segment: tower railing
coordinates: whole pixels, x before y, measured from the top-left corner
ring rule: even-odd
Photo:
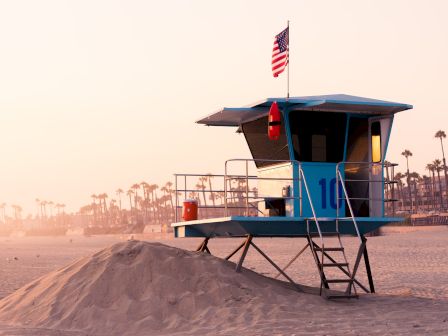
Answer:
[[[295,160],[281,160],[259,159],[242,159],[238,158],[225,161],[224,188],[224,204],[227,214],[229,209],[231,209],[231,203],[234,198],[233,194],[235,190],[231,190],[231,184],[235,181],[242,186],[237,190],[238,194],[238,198],[242,204],[246,207],[246,216],[251,209],[257,209],[257,213],[261,213],[258,209],[258,203],[266,201],[268,199],[275,199],[292,200],[295,206],[297,200],[301,213],[302,205],[302,185],[299,173],[296,178],[296,167],[300,168],[300,162]],[[258,162],[269,163],[268,169],[280,165],[291,166],[291,176],[281,177],[251,176],[249,173],[250,168],[249,163],[255,164]],[[254,193],[250,193],[250,184],[256,182],[258,183],[262,181],[264,183],[283,183],[286,187],[289,182],[290,192],[284,195],[279,196],[274,194],[260,194],[259,190]],[[231,166],[238,163],[243,164],[244,174],[234,174],[231,170]],[[299,194],[295,196],[294,189],[294,181],[297,181],[299,186]]]
[[[397,164],[386,162],[359,162],[348,161],[344,162],[339,162],[336,166],[336,185],[341,187],[342,191],[342,195],[340,195],[340,188],[336,186],[336,197],[337,203],[341,200],[345,200],[350,214],[349,218],[352,220],[354,226],[358,237],[361,239],[361,235],[358,226],[352,205],[352,201],[382,202],[382,206],[388,202],[392,202],[392,204],[397,201],[394,197],[394,185],[396,181],[391,180],[389,176],[394,176],[394,168]],[[355,183],[368,183],[370,191],[370,183],[381,183],[382,185],[380,198],[378,198],[369,191],[369,197],[356,197],[350,196],[347,190],[346,182]],[[368,169],[369,178],[365,179],[359,179],[345,178],[341,171],[341,165],[344,169],[344,175],[351,165],[356,166],[360,169]],[[337,227],[337,231],[339,231],[339,226],[340,212],[339,207],[336,207]],[[378,179],[372,179],[371,177],[374,169],[380,169],[377,173]],[[391,198],[385,198],[385,192],[390,193]],[[384,176],[384,171],[386,171],[386,179]],[[384,208],[383,208],[382,215],[384,215]],[[393,213],[395,208],[393,204]]]
[[[175,222],[181,221],[179,214],[182,207],[181,199],[195,198],[198,202],[199,218],[238,216],[269,216],[268,211],[262,212],[263,206],[259,207],[260,202],[267,204],[278,199],[287,202],[292,210],[289,215],[303,217],[304,196],[307,202],[306,209],[311,212],[310,220],[318,220],[319,215],[315,210],[313,204],[313,198],[319,195],[311,195],[301,162],[293,160],[245,159],[231,159],[224,162],[225,174],[175,174]],[[383,201],[385,205],[391,202],[393,206],[395,192],[394,183],[390,178],[394,173],[393,169],[397,164],[385,163],[359,162],[341,162],[336,165],[336,185],[341,185],[341,190],[339,187],[335,188],[337,202],[345,199],[350,217],[354,219],[356,215],[352,206],[354,201]],[[347,187],[347,183],[382,183],[383,185],[381,197],[353,197]],[[381,173],[377,172],[377,179],[367,178],[347,178],[346,172],[350,170],[350,165],[359,167],[356,169],[382,169]],[[291,170],[279,174],[257,176],[253,165],[259,162],[269,163],[266,167],[257,170],[267,170],[284,166]],[[341,219],[340,208],[336,206],[336,217]],[[258,184],[270,187],[258,190]],[[239,167],[239,171],[235,171],[234,167]],[[388,193],[388,198],[384,197],[384,193]],[[282,189],[287,189],[284,194]],[[356,229],[358,235],[360,230]]]

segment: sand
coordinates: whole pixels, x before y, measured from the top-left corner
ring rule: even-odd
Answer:
[[[280,283],[248,270],[253,268],[271,277],[276,272],[253,251],[249,253],[245,270],[240,275],[233,272],[233,263],[208,255],[191,252],[153,242],[124,241],[89,256],[96,249],[124,239],[119,237],[78,238],[70,243],[67,238],[49,239],[31,239],[19,238],[3,242],[6,247],[0,255],[5,258],[3,270],[15,269],[17,273],[1,286],[2,293],[12,293],[0,302],[0,335],[191,335],[195,334],[228,335],[243,333],[250,335],[426,335],[448,335],[448,264],[447,253],[448,229],[435,232],[407,233],[369,239],[369,248],[378,294],[361,296],[359,300],[339,302],[326,301],[319,297],[292,291]],[[305,242],[292,239],[261,239],[257,242],[280,264],[285,264],[290,256],[302,246]],[[318,281],[316,271],[308,254],[290,269],[299,282],[316,285]],[[212,253],[223,256],[239,241],[223,239],[210,242]],[[170,240],[163,243],[191,249],[198,244],[198,240]],[[70,265],[46,274],[80,255],[87,255]],[[356,241],[347,238],[346,247],[354,252]],[[18,287],[41,275],[42,277],[14,292],[12,287]],[[32,268],[36,259],[40,268]],[[41,250],[39,259],[34,253]]]

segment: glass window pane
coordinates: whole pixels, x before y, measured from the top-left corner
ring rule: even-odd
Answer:
[[[294,150],[295,159],[304,162],[339,162],[343,161],[344,148],[346,131],[346,114],[342,113],[306,111],[292,111],[289,116],[292,142]]]
[[[371,147],[372,157],[372,162],[380,162],[381,160],[381,133],[380,122],[373,122],[371,126],[371,143],[372,149]]]
[[[254,159],[284,160],[286,161],[290,160],[287,140],[284,128],[284,124],[282,119],[280,136],[278,140],[270,140],[268,136],[268,117],[264,117],[259,119],[243,124],[242,129],[252,155]],[[256,161],[255,163],[258,168],[264,167],[278,163],[276,163],[265,161]]]
[[[318,135],[314,134],[316,135],[312,135],[312,161],[315,162],[325,162],[326,160],[326,136],[324,135]]]

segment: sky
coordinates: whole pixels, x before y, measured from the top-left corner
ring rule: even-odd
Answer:
[[[448,131],[448,114],[445,99],[448,77],[448,1],[374,0],[315,0],[269,1],[200,1],[34,0],[0,1],[0,203],[20,204],[27,213],[35,213],[35,198],[66,204],[69,212],[91,202],[90,195],[106,192],[113,197],[117,188],[128,189],[133,183],[145,181],[163,186],[176,173],[223,173],[225,159],[250,156],[245,140],[231,128],[207,127],[195,124],[196,120],[223,107],[241,106],[269,97],[285,97],[286,76],[272,77],[270,66],[273,38],[290,22],[290,71],[292,96],[342,93],[412,104],[414,109],[396,115],[387,160],[401,164],[399,170],[405,170],[405,160],[400,154],[405,148],[411,150],[410,169],[423,174],[426,164],[441,156],[440,144],[433,134],[440,129]]]

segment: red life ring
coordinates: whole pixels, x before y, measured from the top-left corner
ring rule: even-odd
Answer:
[[[278,105],[276,101],[274,101],[271,106],[269,113],[268,120],[268,136],[270,140],[278,140],[280,136],[281,128],[281,113],[278,107]]]

